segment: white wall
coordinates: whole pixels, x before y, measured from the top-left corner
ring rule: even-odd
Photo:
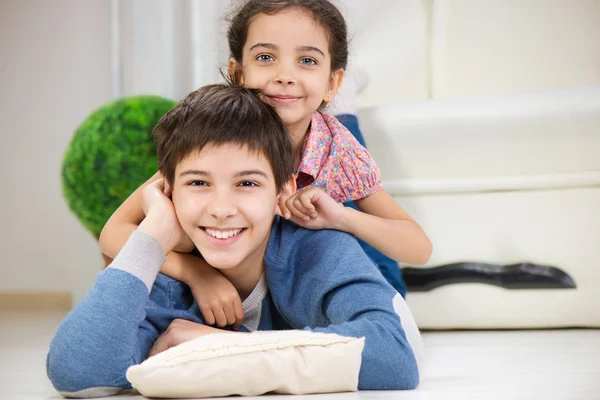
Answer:
[[[434,99],[478,96],[503,95],[523,91],[541,91],[559,88],[569,88],[600,83],[600,0],[434,0],[432,10],[433,18],[432,33],[433,39]]]
[[[428,2],[420,0],[337,0],[337,4],[347,20],[350,37],[350,57],[354,63],[369,73],[369,84],[359,98],[359,106],[365,107],[425,100],[429,98],[429,40],[428,31],[430,20]]]
[[[537,143],[514,134],[516,124],[527,118],[536,118],[535,112],[526,118],[518,113],[538,110],[533,106],[522,106],[513,121],[493,111],[515,101],[510,97],[476,107],[485,98],[514,92],[568,88],[600,81],[600,2],[593,0],[525,0],[521,2],[493,0],[337,0],[354,36],[350,54],[370,73],[370,84],[360,99],[361,106],[378,107],[363,112],[365,134],[387,180],[412,179],[458,179],[484,175],[518,175],[527,167],[532,173],[581,171],[593,164],[597,136],[578,129],[571,114],[555,113],[546,125],[535,124],[536,135],[546,135],[545,148],[537,148]],[[61,159],[76,126],[94,109],[110,99],[113,81],[111,76],[110,1],[57,0],[52,2],[4,0],[0,1],[0,167],[4,174],[0,212],[2,256],[0,290],[74,291],[76,301],[88,289],[102,264],[96,242],[67,209],[61,192],[60,171]],[[156,0],[121,0],[121,29],[123,94],[154,93],[178,99],[197,86],[219,80],[218,68],[223,67],[228,55],[225,37],[226,23],[218,20],[225,12],[227,0],[183,0],[175,3]],[[501,144],[497,151],[521,152],[523,163],[489,163],[486,170],[472,168],[474,159],[489,160],[481,149],[490,149],[492,143]],[[485,132],[496,138],[491,142],[479,141],[478,128],[468,117],[476,110],[490,110]],[[572,150],[571,163],[553,164],[564,148]],[[429,102],[431,98],[472,97],[464,102]],[[472,139],[468,145],[454,143],[450,131]],[[430,145],[443,137],[456,151]],[[447,117],[449,124],[435,124],[435,119]],[[368,121],[383,113],[390,118]],[[502,138],[494,132],[514,132]],[[419,205],[407,206],[418,214]],[[386,123],[399,120],[392,128]],[[396,108],[397,103],[411,103]]]
[[[3,178],[0,214],[1,227],[0,250],[2,255],[0,291],[74,291],[77,298],[88,289],[102,264],[96,242],[70,213],[61,194],[60,169],[63,153],[75,129],[90,111],[110,99],[111,82],[110,71],[110,1],[83,2],[75,0],[33,1],[3,0],[0,4],[0,166]]]

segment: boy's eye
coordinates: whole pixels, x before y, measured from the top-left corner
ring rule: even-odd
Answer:
[[[244,187],[255,187],[259,186],[254,182],[250,181],[244,181],[240,183],[239,182],[239,186]]]
[[[273,57],[267,54],[262,54],[258,56],[257,55],[256,60],[263,62],[268,62],[273,61]]]
[[[205,181],[197,180],[193,180],[188,183],[189,186],[208,186],[208,185]]]
[[[306,57],[304,58],[302,58],[298,61],[302,64],[307,65],[317,65],[317,61],[312,58]]]

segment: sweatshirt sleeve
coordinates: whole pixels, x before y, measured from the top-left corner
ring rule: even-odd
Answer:
[[[46,365],[48,377],[56,389],[62,394],[68,397],[97,397],[110,395],[131,387],[125,376],[127,368],[142,361],[158,334],[157,328],[145,320],[149,292],[165,259],[165,255],[159,243],[152,237],[142,232],[137,231],[132,233],[129,240],[110,266],[98,274],[96,282],[87,294],[66,317],[57,329],[55,337],[51,341]]]
[[[404,390],[417,388],[419,381],[419,371],[414,349],[420,346],[420,337],[413,318],[399,293],[389,285],[352,236],[338,231],[310,231],[300,240],[287,265],[269,271],[273,284],[270,288],[279,310],[292,327],[353,337],[366,337],[359,379],[359,390]]]

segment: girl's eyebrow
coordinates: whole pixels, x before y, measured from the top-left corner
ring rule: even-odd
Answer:
[[[312,46],[300,46],[295,49],[298,51],[308,51],[317,52],[321,54],[323,56],[325,56],[324,52],[319,49],[319,48]]]
[[[324,52],[317,47],[311,46],[297,46],[296,51],[306,52],[306,51],[319,53],[323,56],[325,56]],[[271,49],[276,51],[280,49],[277,45],[269,43],[256,43],[256,44],[251,47],[250,47],[249,51],[252,51],[253,49],[261,47]]]

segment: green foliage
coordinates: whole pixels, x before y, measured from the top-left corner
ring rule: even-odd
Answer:
[[[96,110],[77,128],[64,156],[62,168],[62,177],[63,193],[71,210],[94,236],[98,237],[107,220],[132,192],[157,171],[156,147],[151,132],[160,118],[175,105],[173,101],[156,96],[136,96],[115,101],[105,105]]]

